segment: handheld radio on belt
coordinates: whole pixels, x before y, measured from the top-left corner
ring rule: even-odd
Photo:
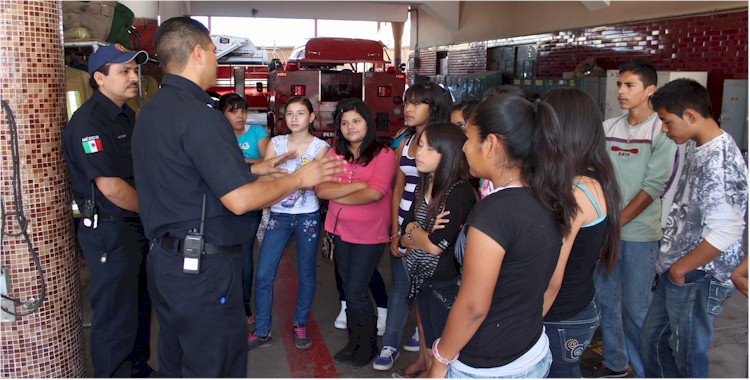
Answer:
[[[199,274],[201,258],[204,248],[204,240],[203,235],[205,214],[206,202],[206,194],[203,194],[202,206],[200,224],[199,230],[192,229],[185,237],[182,248],[184,258],[183,263],[183,273],[194,274]]]
[[[83,226],[91,228],[96,229],[98,225],[98,209],[95,202],[95,185],[93,181],[91,183],[91,198],[86,200],[85,201],[81,213],[83,217]]]

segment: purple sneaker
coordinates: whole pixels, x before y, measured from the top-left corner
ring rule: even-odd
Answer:
[[[412,337],[410,337],[408,341],[403,345],[403,349],[406,351],[413,352],[418,352],[420,348],[420,343],[419,339],[418,330],[415,329],[415,332]]]
[[[375,370],[386,371],[391,369],[395,361],[399,357],[399,353],[396,348],[389,346],[384,346],[380,352],[379,356],[375,359],[373,363],[373,367]]]

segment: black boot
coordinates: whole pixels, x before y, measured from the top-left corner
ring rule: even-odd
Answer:
[[[359,325],[355,333],[357,336],[358,348],[347,364],[351,368],[360,368],[367,365],[378,355],[379,351],[377,343],[377,329],[375,319],[370,324],[365,325]]]
[[[338,352],[333,356],[333,361],[336,363],[348,363],[356,352],[357,344],[357,337],[355,331],[357,324],[356,318],[347,308],[346,312],[347,316],[347,323],[348,341],[347,345]]]

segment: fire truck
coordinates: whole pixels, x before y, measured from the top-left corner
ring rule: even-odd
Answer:
[[[324,138],[333,136],[333,112],[338,101],[348,98],[358,98],[364,101],[372,111],[378,138],[390,138],[403,124],[403,95],[406,83],[406,76],[396,67],[392,66],[381,42],[371,40],[347,38],[326,38],[309,38],[305,44],[294,49],[285,66],[276,65],[268,75],[267,97],[270,109],[268,119],[268,125],[273,134],[282,134],[288,132],[284,118],[284,108],[287,101],[294,96],[303,96],[311,100],[316,116],[313,135]]]
[[[216,47],[216,54],[218,63],[216,81],[215,85],[206,91],[218,100],[221,95],[232,92],[243,95],[249,104],[249,121],[255,124],[266,124],[267,114],[269,110],[267,91],[269,68],[281,64],[281,56],[280,49],[272,49],[258,48],[247,38],[222,35],[211,35],[212,39]]]

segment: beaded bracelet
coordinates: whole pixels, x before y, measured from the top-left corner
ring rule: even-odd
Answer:
[[[432,346],[433,355],[437,361],[443,364],[448,365],[457,361],[459,357],[459,353],[457,353],[453,359],[447,359],[443,357],[439,354],[438,348],[438,344],[441,338],[437,338],[434,342]]]
[[[412,226],[407,233],[407,237],[410,242],[412,242],[414,241],[411,234],[413,230],[418,228],[418,226],[416,224]]]

